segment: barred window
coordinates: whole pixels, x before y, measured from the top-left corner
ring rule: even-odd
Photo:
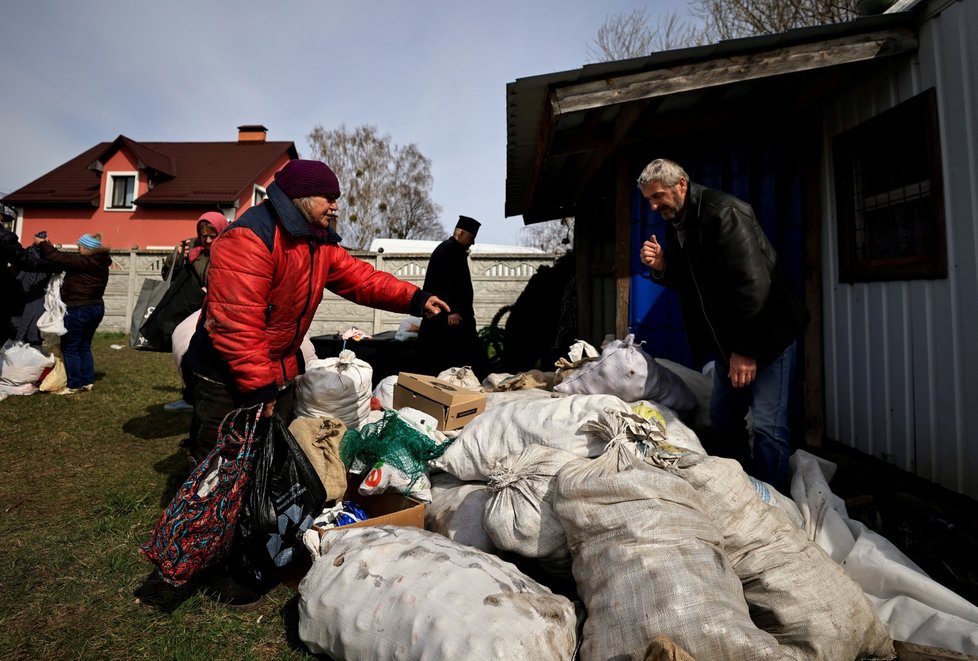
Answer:
[[[942,179],[935,91],[931,89],[837,136],[834,141],[836,192],[839,228],[839,279],[843,282],[947,278]]]

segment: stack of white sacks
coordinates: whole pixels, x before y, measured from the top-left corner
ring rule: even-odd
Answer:
[[[953,615],[924,609],[918,616],[934,624],[917,627],[896,621],[878,597],[865,594],[872,577],[858,583],[815,541],[819,528],[811,520],[839,510],[838,503],[826,504],[821,483],[813,486],[823,495],[817,506],[804,505],[747,476],[736,462],[707,456],[695,433],[683,420],[702,420],[708,406],[711,378],[651,357],[630,337],[607,344],[601,353],[579,342],[557,372],[553,388],[506,389],[513,375],[493,375],[481,387],[463,367],[440,376],[462,387],[488,389],[486,411],[467,425],[438,439],[452,444],[432,465],[430,500],[426,507],[426,531],[388,526],[306,535],[314,566],[300,585],[300,636],[312,651],[341,659],[435,658],[598,659],[618,658],[791,659],[895,658],[891,637],[973,653],[978,641],[966,623],[978,621],[966,602],[956,604]],[[394,377],[383,380],[373,393],[383,406],[390,407]],[[917,601],[928,602],[927,583]],[[806,469],[806,484],[817,482]]]

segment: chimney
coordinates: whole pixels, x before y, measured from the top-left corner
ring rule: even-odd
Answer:
[[[265,142],[268,129],[264,126],[259,124],[254,124],[250,125],[244,125],[238,126],[238,142]]]

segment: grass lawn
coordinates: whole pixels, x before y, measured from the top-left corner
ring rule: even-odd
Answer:
[[[97,335],[95,342],[96,381],[94,391],[66,396],[49,395],[9,396],[0,406],[0,659],[70,658],[75,659],[284,659],[309,658],[296,634],[297,600],[293,590],[280,585],[254,610],[245,612],[228,609],[192,590],[178,591],[155,579],[152,566],[137,552],[189,470],[179,443],[189,427],[190,414],[164,412],[162,404],[180,398],[180,382],[170,354],[131,351],[125,335]]]

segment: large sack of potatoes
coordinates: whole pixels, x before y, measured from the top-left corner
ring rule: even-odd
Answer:
[[[577,618],[572,602],[521,573],[516,567],[496,557],[416,527],[381,526],[327,532],[320,540],[314,530],[305,539],[314,559],[311,569],[299,584],[299,636],[312,652],[336,659],[389,661],[395,659],[438,660],[524,659],[528,661],[573,660],[577,639]]]

